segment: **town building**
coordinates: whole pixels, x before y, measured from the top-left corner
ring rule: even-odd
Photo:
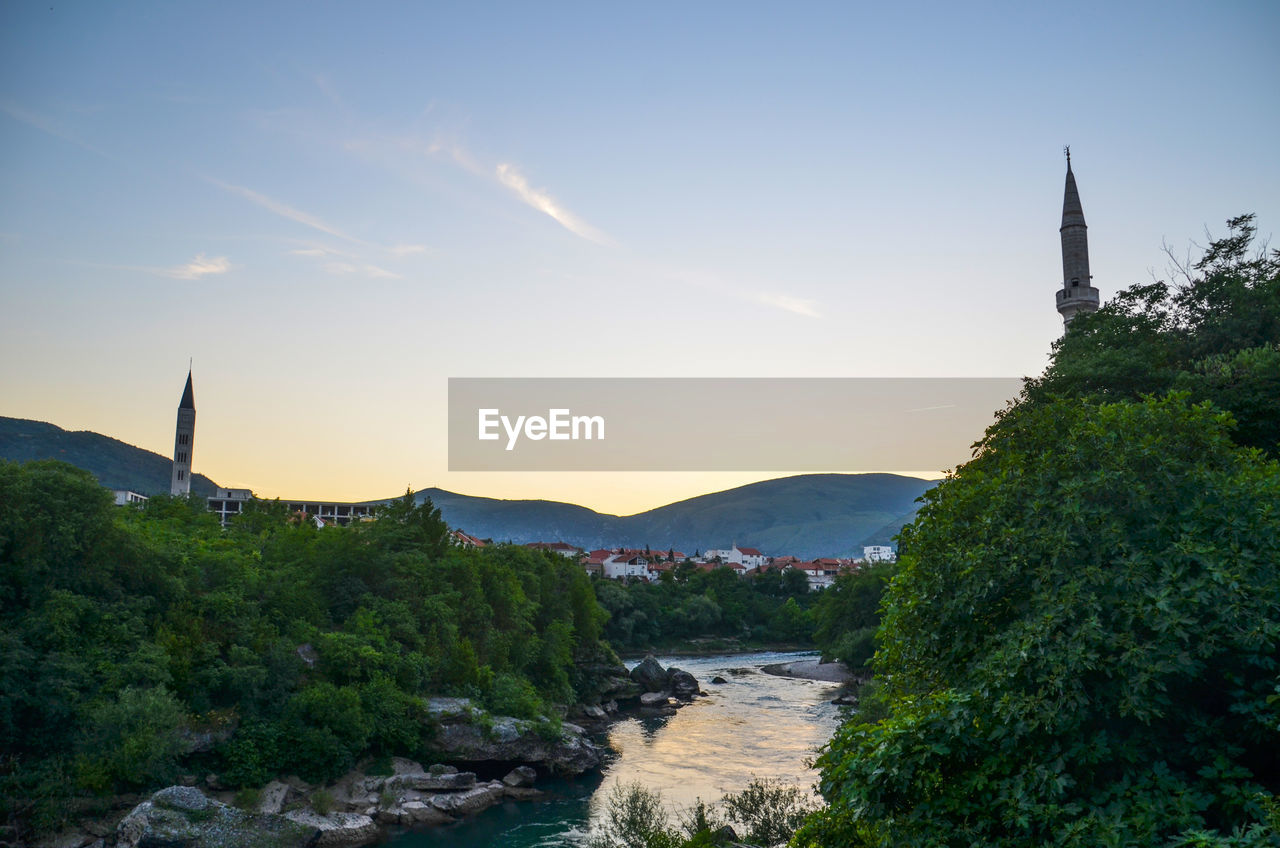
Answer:
[[[302,515],[320,525],[335,525],[344,526],[356,520],[372,517],[377,504],[304,500],[281,500],[288,512]],[[217,515],[223,526],[227,525],[231,518],[243,512],[249,502],[258,500],[251,490],[242,488],[218,488],[214,497],[209,498],[207,502],[209,510]]]
[[[896,553],[891,546],[881,545],[863,546],[863,558],[867,563],[878,562],[891,562],[896,560]]]
[[[566,558],[575,559],[583,553],[582,549],[560,541],[548,543],[546,542],[536,542],[526,543],[526,547],[539,550],[544,550],[557,554]]]
[[[119,506],[145,503],[149,498],[145,495],[128,490],[122,489],[114,489],[113,496],[115,505]]]
[[[453,529],[450,534],[451,541],[457,546],[467,548],[482,548],[489,544],[491,540],[482,540],[465,532],[460,529]]]
[[[602,562],[603,576],[609,579],[642,578],[647,580],[652,579],[655,575],[649,570],[650,560],[641,554],[625,552],[618,554],[612,554]]]

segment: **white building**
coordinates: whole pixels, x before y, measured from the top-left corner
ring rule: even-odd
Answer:
[[[891,546],[879,545],[863,547],[863,558],[867,563],[878,562],[891,562],[896,561],[896,553]]]
[[[702,556],[703,561],[710,562],[718,558],[724,564],[734,564],[743,565],[747,571],[752,571],[763,566],[767,563],[768,558],[755,548],[740,547],[735,544],[729,549],[714,549],[705,551]]]
[[[138,504],[145,503],[149,497],[129,490],[117,489],[113,491],[115,505],[120,506],[131,504]]]
[[[630,577],[638,577],[652,580],[653,576],[649,568],[649,561],[644,556],[628,553],[610,555],[602,564],[604,577],[611,579],[622,579]]]
[[[320,526],[327,524],[345,525],[353,521],[372,516],[376,505],[342,502],[300,501],[284,500],[284,505],[289,513],[300,513]],[[240,488],[219,488],[214,496],[208,499],[208,509],[218,515],[221,523],[227,525],[230,518],[243,512],[248,503],[256,499],[251,490]]]
[[[557,554],[566,558],[576,559],[583,553],[582,549],[560,541],[550,543],[538,542],[526,543],[525,546],[533,549],[544,550]]]
[[[840,568],[838,561],[833,559],[821,559],[810,562],[796,563],[789,567],[802,571],[806,577],[811,591],[828,588],[834,584]]]

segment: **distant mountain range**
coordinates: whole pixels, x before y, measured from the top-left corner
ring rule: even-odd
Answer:
[[[416,492],[419,503],[429,496],[450,525],[482,538],[513,542],[562,541],[588,549],[621,546],[662,549],[673,547],[688,554],[707,548],[754,547],[769,555],[794,555],[804,557],[860,555],[863,544],[885,544],[915,515],[916,500],[936,482],[889,474],[811,474],[767,480],[693,498],[629,516],[606,515],[575,504],[541,500],[504,500],[464,495],[434,488]],[[0,457],[11,460],[59,459],[92,472],[104,486],[152,494],[169,492],[171,459],[89,431],[67,431],[48,423],[0,417]],[[191,490],[201,496],[212,496],[217,484],[196,473]]]
[[[23,462],[40,459],[57,459],[89,471],[107,488],[126,489],[146,495],[169,493],[171,483],[172,459],[91,431],[68,431],[49,423],[23,419],[0,417],[0,458]],[[213,496],[218,485],[204,475],[192,474],[192,493],[205,497]]]
[[[754,547],[769,555],[792,554],[801,557],[860,555],[863,544],[885,544],[915,515],[917,499],[936,482],[889,474],[810,474],[763,481],[674,503],[630,516],[605,515],[577,505],[542,500],[499,500],[461,495],[438,489],[426,489],[416,493],[419,502],[429,496],[449,524],[476,536],[504,542],[563,541],[589,549],[618,546],[645,547],[666,551],[670,546],[689,554],[705,548]]]

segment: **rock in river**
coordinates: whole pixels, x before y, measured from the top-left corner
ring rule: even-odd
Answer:
[[[585,730],[565,721],[557,733],[547,724],[500,716],[493,716],[478,721],[461,710],[450,711],[433,711],[441,720],[432,742],[432,747],[442,760],[454,762],[514,762],[539,765],[551,770],[571,774],[578,774],[598,766],[601,760],[601,750],[586,738]]]
[[[641,686],[645,692],[661,692],[667,690],[668,680],[668,673],[652,655],[647,655],[630,673],[631,679]]]

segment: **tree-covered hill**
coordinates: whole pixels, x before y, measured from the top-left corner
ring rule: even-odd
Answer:
[[[24,419],[0,417],[0,458],[18,462],[54,458],[91,472],[103,486],[113,489],[126,489],[146,495],[168,494],[171,481],[172,459],[91,431],[68,431],[49,423]],[[203,497],[213,496],[217,485],[204,474],[192,474],[191,491]]]

